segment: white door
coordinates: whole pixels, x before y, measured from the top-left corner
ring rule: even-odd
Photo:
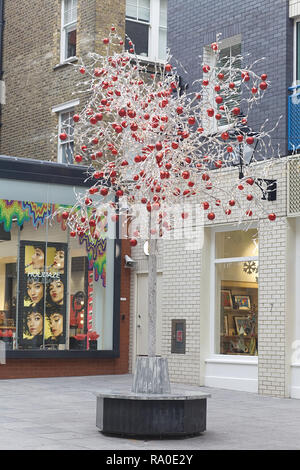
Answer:
[[[137,291],[136,314],[136,355],[148,355],[148,274],[137,274]],[[161,297],[162,275],[158,272],[157,279],[157,311],[156,334],[156,354],[161,355]]]

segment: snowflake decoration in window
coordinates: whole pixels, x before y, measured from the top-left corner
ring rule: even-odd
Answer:
[[[251,261],[247,262],[245,262],[243,266],[243,271],[246,273],[250,275],[258,272],[258,267],[256,263],[257,262]]]

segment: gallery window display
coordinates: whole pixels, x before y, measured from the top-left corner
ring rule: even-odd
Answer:
[[[81,240],[71,238],[61,219],[50,217],[57,205],[38,203],[25,203],[18,201],[0,200],[0,220],[5,219],[0,230],[0,340],[5,341],[7,349],[20,351],[39,350],[45,351],[54,350],[113,350],[114,271],[115,239],[98,239],[96,248],[86,237]],[[17,211],[21,208],[29,217]],[[30,208],[26,213],[26,205]]]
[[[258,355],[258,238],[256,228],[247,231],[237,230],[216,233],[215,244],[215,274],[216,296],[216,323],[215,336],[216,352],[220,354],[241,355]]]

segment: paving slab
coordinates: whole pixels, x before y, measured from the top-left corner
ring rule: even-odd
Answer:
[[[117,451],[168,450],[172,451],[185,450],[300,450],[300,400],[267,397],[252,393],[193,386],[181,384],[171,384],[172,392],[202,392],[211,395],[207,400],[207,430],[199,436],[180,439],[134,439],[106,436],[99,432],[96,426],[96,395],[107,389],[122,393],[131,389],[132,375],[126,374],[101,376],[5,380],[0,380],[0,450],[96,450]]]

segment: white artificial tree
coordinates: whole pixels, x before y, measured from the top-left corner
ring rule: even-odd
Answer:
[[[188,202],[201,205],[208,219],[212,221],[216,217],[214,206],[221,208],[229,218],[234,205],[239,220],[263,215],[273,222],[277,215],[266,212],[260,196],[253,189],[256,182],[255,165],[251,164],[251,176],[247,169],[246,152],[238,152],[238,148],[256,149],[251,162],[266,160],[265,173],[275,156],[265,122],[254,136],[247,127],[247,116],[251,108],[258,104],[269,84],[265,73],[258,75],[253,71],[254,65],[241,68],[242,58],[238,57],[225,60],[219,65],[220,46],[218,41],[211,45],[215,66],[202,64],[203,78],[194,83],[190,92],[180,86],[178,72],[171,57],[165,65],[156,65],[151,73],[135,54],[134,45],[129,41],[130,50],[126,51],[123,41],[112,26],[109,37],[102,39],[107,52],[102,55],[90,53],[85,64],[76,65],[79,76],[77,93],[82,93],[86,100],[85,105],[79,114],[74,115],[75,162],[88,165],[88,178],[91,184],[85,195],[79,194],[75,205],[71,210],[60,209],[69,226],[71,237],[79,237],[88,232],[91,239],[99,238],[104,216],[112,220],[133,221],[144,213],[144,221],[147,227],[146,231],[136,224],[131,234],[130,243],[134,247],[140,238],[147,238],[149,242],[149,273],[148,296],[149,327],[148,356],[155,357],[156,319],[156,275],[157,241],[173,228],[167,217],[168,208]],[[236,160],[244,169],[238,180],[228,187],[223,184],[223,168],[232,168]],[[62,142],[68,138],[68,128],[58,136]],[[189,216],[183,209],[180,215],[183,220]],[[220,129],[219,122],[227,127]],[[157,391],[165,391],[158,386]]]

